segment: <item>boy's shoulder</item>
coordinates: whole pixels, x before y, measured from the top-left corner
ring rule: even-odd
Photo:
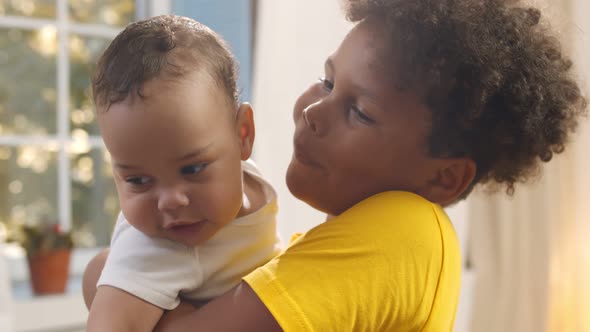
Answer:
[[[369,197],[358,203],[342,214],[354,216],[361,215],[369,215],[375,218],[395,216],[402,219],[424,219],[425,216],[432,217],[436,217],[435,210],[440,209],[440,206],[429,201],[421,196],[410,192],[400,191],[387,191]]]
[[[441,206],[413,193],[401,191],[387,191],[372,196],[358,203],[334,219],[334,227],[345,227],[347,231],[354,233],[357,239],[364,237],[374,242],[382,242],[385,248],[393,245],[391,241],[402,243],[420,243],[426,250],[430,250],[432,246],[439,246],[441,238],[447,238],[451,241],[455,241],[454,229],[450,220]]]

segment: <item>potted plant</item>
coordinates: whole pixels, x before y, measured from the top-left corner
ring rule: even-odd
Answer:
[[[58,223],[45,220],[31,225],[23,224],[15,224],[7,225],[7,240],[10,242],[15,242],[21,245],[26,252],[30,275],[31,284],[35,294],[40,295],[64,292],[67,284],[69,273],[70,254],[73,247],[72,232],[63,231]]]

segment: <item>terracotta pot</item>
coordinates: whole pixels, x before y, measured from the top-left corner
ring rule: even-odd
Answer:
[[[64,293],[67,283],[69,275],[69,266],[71,249],[61,249],[59,250],[52,251],[45,253],[40,253],[28,257],[31,284],[34,292],[37,295]]]

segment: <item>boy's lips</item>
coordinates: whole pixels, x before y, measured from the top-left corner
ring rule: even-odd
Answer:
[[[305,152],[306,150],[304,145],[302,144],[297,140],[295,140],[294,143],[294,158],[301,163],[308,166],[320,168],[322,166],[313,159]]]

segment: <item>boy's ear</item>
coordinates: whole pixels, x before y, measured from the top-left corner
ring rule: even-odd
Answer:
[[[241,159],[246,160],[251,157],[255,135],[255,129],[253,115],[253,110],[250,104],[246,103],[243,103],[238,106],[236,121],[236,128],[238,136],[240,141]]]
[[[439,167],[428,182],[421,195],[431,201],[439,204],[444,207],[451,204],[456,201],[472,182],[475,176],[476,170],[476,164],[471,158],[453,158],[451,159],[441,159]]]

